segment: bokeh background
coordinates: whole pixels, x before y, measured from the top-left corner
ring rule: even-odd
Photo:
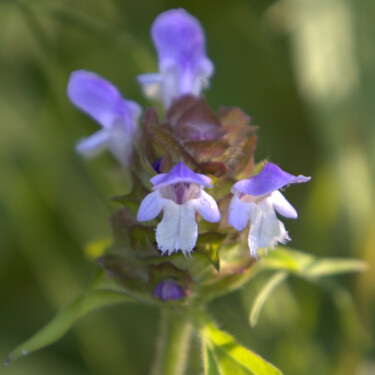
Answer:
[[[118,0],[0,0],[0,356],[3,360],[10,350],[41,327],[61,308],[82,292],[92,279],[96,266],[83,250],[87,242],[110,235],[108,217],[117,207],[107,198],[123,193],[123,178],[109,155],[87,162],[74,153],[74,142],[96,130],[97,125],[74,108],[66,98],[66,86],[70,71],[82,68],[94,71],[115,83],[126,97],[148,106],[135,80],[137,74],[156,71],[157,62],[149,35],[150,24],[159,13],[170,8],[182,6],[201,20],[206,31],[208,54],[215,64],[216,72],[206,96],[211,106],[238,106],[251,115],[253,123],[260,126],[257,160],[268,158],[291,173],[314,176],[310,184],[290,188],[285,194],[301,214],[298,220],[285,223],[293,239],[291,246],[318,256],[353,257],[364,259],[369,263],[369,270],[363,274],[336,277],[334,289],[293,278],[278,288],[266,304],[258,325],[251,330],[248,323],[248,314],[255,294],[266,279],[261,277],[239,291],[212,303],[211,310],[223,329],[230,331],[244,344],[272,362],[288,375],[369,375],[375,373],[375,360],[372,335],[375,322],[375,218],[374,212],[375,164],[375,2],[371,0],[218,0],[212,1]],[[101,375],[146,374],[153,355],[159,313],[151,308],[127,304],[93,313],[80,321],[66,337],[57,343],[0,371],[9,375]],[[196,341],[192,351],[193,359],[189,374],[201,374],[199,346]]]

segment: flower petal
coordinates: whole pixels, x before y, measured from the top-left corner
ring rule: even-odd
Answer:
[[[151,183],[154,185],[154,189],[160,188],[167,185],[181,183],[179,182],[192,183],[209,187],[213,187],[210,185],[211,179],[203,174],[198,174],[194,172],[189,168],[185,166],[182,161],[176,165],[166,174],[159,174],[150,179]]]
[[[160,195],[158,191],[154,191],[147,195],[142,201],[137,214],[137,220],[140,222],[152,220],[158,216],[158,215],[164,207],[168,200],[163,199]]]
[[[237,193],[234,193],[233,197],[230,204],[229,209],[228,221],[230,225],[234,227],[237,231],[241,231],[247,226],[249,219],[250,211],[252,207],[253,203],[241,201]]]
[[[195,246],[198,234],[198,230],[195,215],[195,209],[193,204],[189,201],[182,205],[178,205],[169,199],[164,208],[162,221],[158,225],[156,231],[156,239],[158,247],[162,252],[162,254],[168,253],[169,256],[174,252],[181,250],[185,256],[191,252]]]
[[[110,133],[110,138],[108,142],[108,146],[111,152],[121,164],[125,166],[129,165],[130,160],[133,152],[133,141],[135,134],[135,132],[128,128],[122,123],[115,123],[109,131]]]
[[[82,70],[72,72],[68,84],[68,95],[72,103],[95,119],[100,124],[104,127],[110,127],[114,122],[119,121],[123,115],[124,107],[123,99],[118,89],[109,82],[98,75],[94,73]]]
[[[205,57],[205,39],[203,30],[198,20],[181,8],[169,10],[160,14],[155,20],[152,26],[152,37],[156,48],[160,62],[167,58],[178,62],[182,65],[193,64],[199,61],[203,57]]]
[[[138,75],[137,77],[137,81],[141,86],[144,94],[147,98],[154,99],[161,97],[161,87],[162,75],[158,73],[149,73],[147,74]]]
[[[298,214],[294,207],[289,203],[282,193],[278,191],[274,191],[269,198],[272,203],[275,210],[281,215],[288,218],[295,219],[298,217]]]
[[[71,101],[80,109],[88,114],[108,131],[106,143],[111,151],[122,165],[128,166],[133,147],[132,142],[136,132],[137,122],[141,112],[140,106],[135,102],[124,99],[118,89],[109,82],[94,73],[82,70],[72,72],[69,80],[68,87],[68,95]],[[100,141],[100,137],[96,136],[87,143],[81,143],[77,146],[77,150],[82,153],[91,152],[90,149],[95,147],[91,144]],[[105,133],[98,133],[103,137]]]
[[[157,74],[139,76],[139,81],[146,92],[153,94],[161,94],[165,105],[168,108],[173,99],[185,94],[199,95],[202,89],[208,85],[208,79],[212,74],[214,70],[212,62],[206,57],[204,32],[198,20],[183,9],[172,9],[161,14],[157,17],[153,24],[151,32],[153,41],[158,54],[160,75],[161,91],[148,91],[148,87],[153,79],[156,79]]]
[[[301,175],[297,176],[292,175],[286,172],[281,169],[276,165],[272,163],[267,163],[264,167],[260,173],[254,176],[249,179],[245,179],[240,181],[233,185],[232,189],[242,193],[254,196],[260,196],[269,194],[276,190],[278,190],[290,184],[308,182],[312,177],[306,177]]]
[[[192,200],[192,204],[193,203],[196,210],[200,215],[203,219],[209,222],[219,222],[221,218],[220,212],[217,204],[214,198],[210,195],[204,191],[202,189],[201,193],[201,197],[197,199]]]
[[[251,210],[250,217],[251,222],[248,240],[251,255],[256,256],[258,248],[273,248],[278,243],[285,243],[290,240],[290,239],[283,223],[277,219],[272,203],[269,199],[267,199],[259,205],[253,205]]]
[[[103,129],[96,132],[92,135],[81,140],[76,146],[76,151],[83,155],[87,157],[91,157],[95,156],[104,150],[108,146],[108,142],[110,138],[110,133],[107,129]]]

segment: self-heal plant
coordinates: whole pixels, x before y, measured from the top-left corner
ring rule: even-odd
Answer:
[[[280,370],[237,343],[233,337],[217,328],[205,309],[212,299],[240,288],[264,269],[284,271],[270,278],[272,287],[286,279],[287,273],[293,273],[311,280],[330,274],[363,269],[363,263],[351,260],[319,260],[309,255],[275,246],[290,240],[283,223],[277,219],[276,212],[287,218],[297,218],[297,212],[279,191],[291,184],[307,182],[309,177],[290,175],[272,163],[254,163],[254,153],[257,142],[256,127],[250,125],[250,117],[237,107],[220,107],[216,114],[200,95],[213,71],[213,65],[206,56],[204,35],[200,23],[182,8],[165,12],[158,16],[152,27],[152,37],[159,56],[159,73],[142,75],[138,79],[147,94],[158,94],[164,104],[164,114],[151,107],[144,112],[141,127],[137,121],[141,110],[137,104],[123,98],[118,89],[94,73],[81,70],[72,73],[68,85],[68,95],[73,104],[91,116],[102,126],[101,130],[78,144],[77,152],[91,154],[107,147],[129,172],[132,188],[130,194],[112,198],[123,206],[111,216],[113,238],[110,246],[103,246],[101,256],[97,259],[101,269],[88,291],[65,309],[40,332],[14,350],[4,364],[57,340],[66,332],[77,318],[98,307],[120,302],[147,304],[161,310],[161,327],[151,371],[155,375],[181,375],[185,373],[192,326],[201,338],[205,375],[253,374],[266,375],[281,374]],[[258,248],[276,248],[266,256],[257,258]],[[260,292],[264,302],[271,289],[267,284]],[[242,231],[250,224],[249,236]],[[259,302],[254,307],[259,313]]]

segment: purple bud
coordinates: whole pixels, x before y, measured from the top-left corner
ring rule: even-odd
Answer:
[[[158,159],[152,163],[152,166],[155,171],[159,174],[161,173],[160,167],[161,167],[162,158],[160,158]]]
[[[164,301],[171,300],[178,300],[184,298],[186,295],[184,291],[181,286],[177,283],[171,280],[163,280],[156,285],[153,291],[153,295],[157,298]]]

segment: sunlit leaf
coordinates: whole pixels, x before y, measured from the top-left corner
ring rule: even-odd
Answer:
[[[195,320],[196,326],[202,337],[203,342],[203,346],[208,353],[205,357],[206,374],[214,375],[218,373],[222,375],[281,375],[282,373],[278,369],[258,355],[237,343],[235,339],[225,332],[219,330],[206,314],[202,313],[197,313]],[[216,363],[216,369],[214,365]],[[210,372],[207,372],[209,368]]]
[[[287,272],[280,271],[273,275],[263,287],[259,292],[255,299],[253,306],[251,310],[249,320],[252,327],[256,326],[261,311],[264,305],[268,298],[275,288],[279,285],[285,280],[287,276]]]
[[[113,242],[111,238],[107,237],[103,238],[89,242],[84,248],[84,252],[87,257],[91,259],[94,259],[104,254],[104,253],[109,246],[111,246],[112,242]]]
[[[270,252],[258,262],[258,266],[262,268],[283,270],[308,278],[315,278],[339,274],[363,271],[367,269],[367,264],[363,261],[356,259],[328,258],[317,258],[309,254],[306,254],[298,251],[280,247],[275,250]]]
[[[112,305],[121,302],[128,302],[133,300],[126,295],[118,291],[108,290],[93,290],[84,295],[79,297],[59,312],[49,323],[33,336],[13,350],[4,362],[4,366],[7,366],[17,359],[27,355],[56,341],[64,335],[70,329],[77,319],[91,311],[102,307]]]

